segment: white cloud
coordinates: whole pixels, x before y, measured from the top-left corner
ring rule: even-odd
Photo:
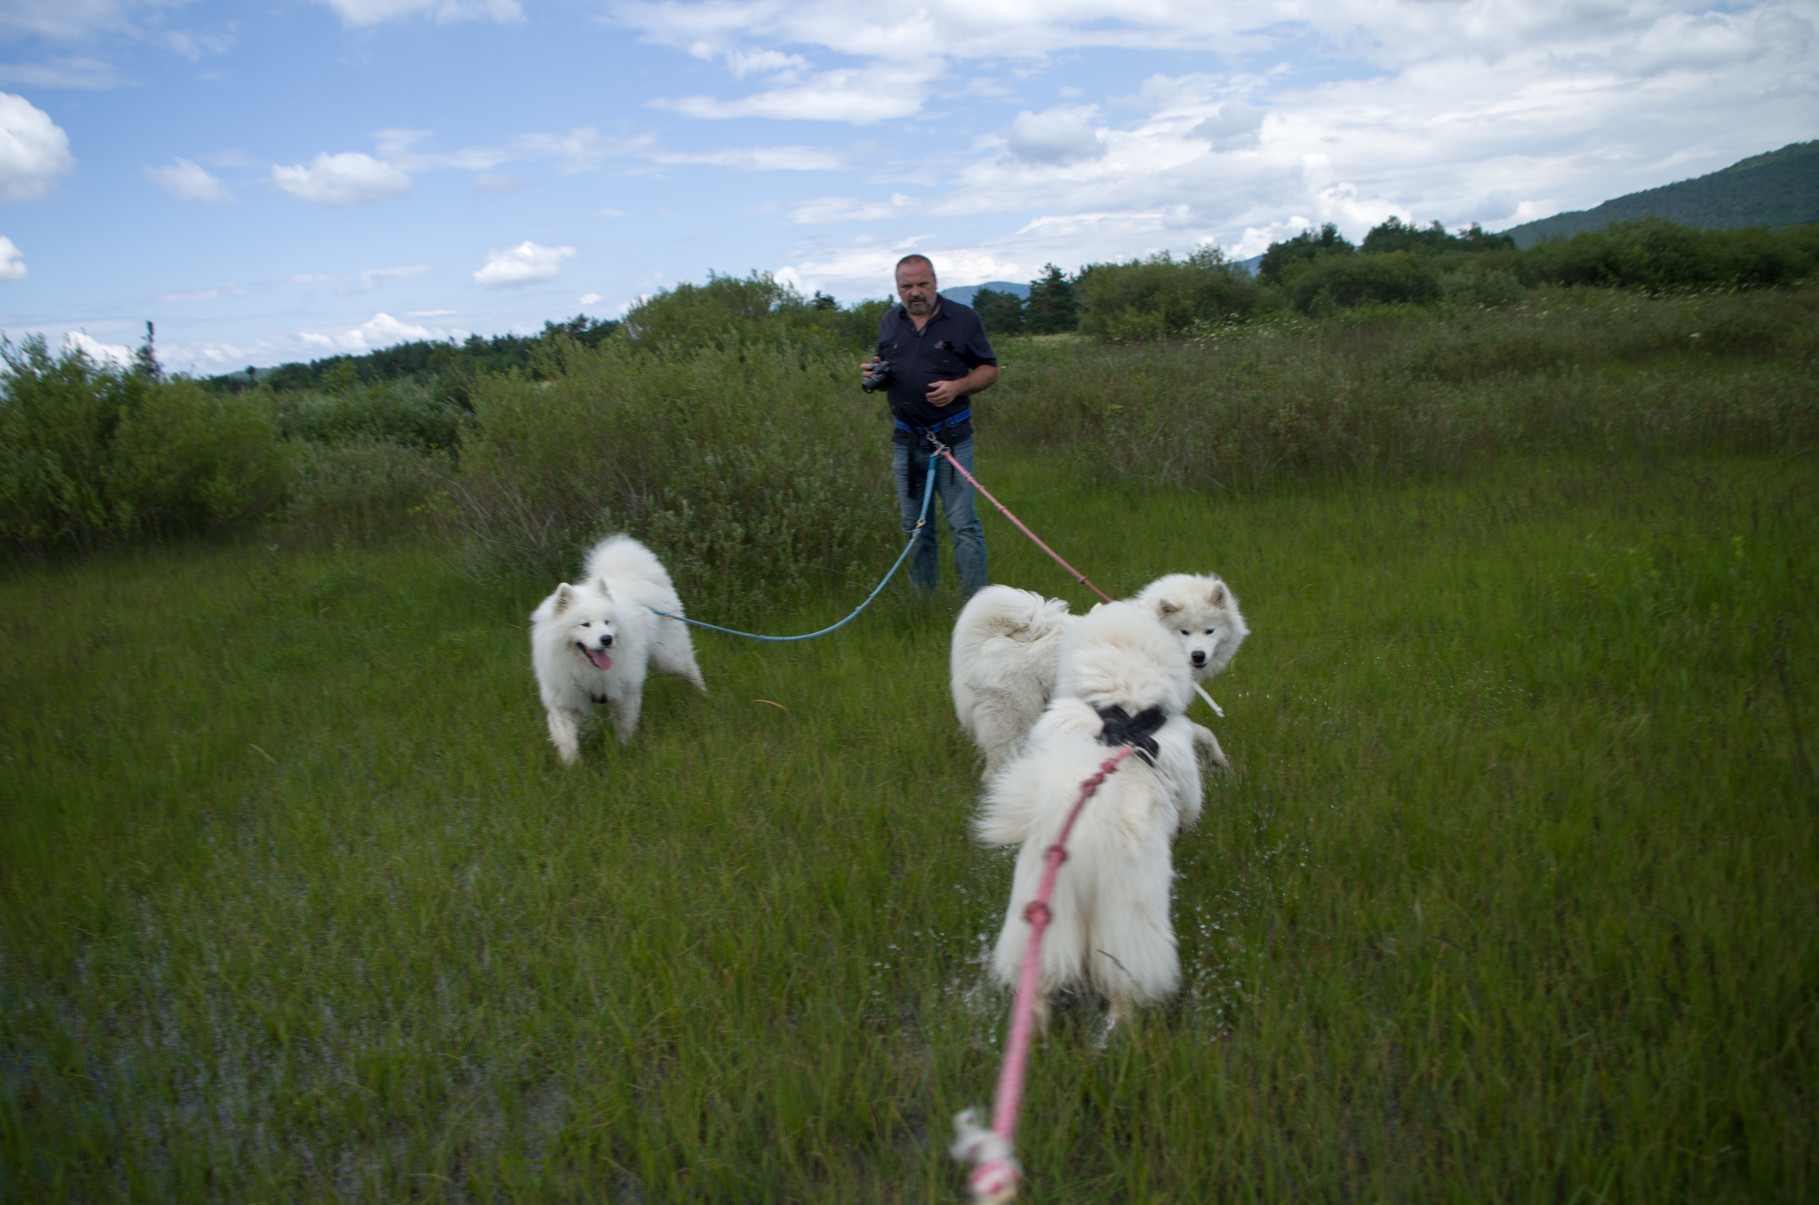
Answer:
[[[860,221],[880,221],[909,216],[925,205],[921,199],[896,191],[885,201],[862,201],[846,197],[819,198],[805,202],[790,211],[790,219],[794,222],[807,225],[818,225]]]
[[[83,56],[58,56],[35,62],[0,63],[0,83],[31,87],[102,91],[122,86],[126,81],[112,64],[104,60]]]
[[[290,279],[291,283],[312,284],[337,284],[336,294],[344,296],[356,295],[372,291],[386,280],[420,275],[432,270],[428,265],[402,265],[390,267],[367,269],[352,273],[317,273],[293,275]]]
[[[700,152],[654,152],[647,156],[652,163],[660,165],[708,165],[743,171],[830,171],[845,167],[845,157],[837,153],[804,146],[737,148]]]
[[[584,294],[578,299],[578,303],[584,307],[597,304],[603,299],[602,293],[594,292],[589,292]]]
[[[791,120],[821,120],[863,124],[908,117],[919,112],[933,90],[940,71],[939,63],[904,64],[879,62],[860,68],[837,68],[800,80],[793,72],[776,82],[778,86],[732,101],[706,96],[655,99],[649,103],[697,118],[765,118]]]
[[[336,331],[311,331],[299,332],[298,338],[307,346],[337,352],[360,353],[402,342],[433,340],[464,337],[465,332],[444,330],[404,322],[384,312],[379,312],[364,323]]]
[[[1265,111],[1237,99],[1222,103],[1217,112],[1201,121],[1190,131],[1191,136],[1206,139],[1216,151],[1227,151],[1257,146],[1260,142],[1260,133]]]
[[[7,236],[0,236],[0,282],[8,282],[23,279],[28,275],[28,269],[23,257],[23,251]]]
[[[157,300],[161,303],[181,303],[214,300],[244,296],[249,291],[245,285],[231,284],[202,289],[158,294]]]
[[[272,183],[288,195],[317,205],[343,207],[370,203],[409,192],[412,188],[409,175],[395,166],[359,152],[345,152],[337,154],[320,153],[309,166],[273,166]]]
[[[527,240],[517,246],[503,251],[495,250],[489,251],[481,268],[472,273],[475,284],[489,288],[516,286],[554,278],[559,274],[562,263],[578,254],[573,246],[546,247]]]
[[[17,94],[0,92],[0,201],[22,201],[40,198],[52,190],[58,177],[74,169],[75,161],[70,153],[67,134],[45,113]]]
[[[236,198],[220,180],[189,159],[177,158],[172,166],[159,168],[145,167],[146,178],[174,197],[203,204],[216,204],[233,202]]]
[[[335,9],[346,25],[359,27],[404,17],[427,16],[439,23],[476,19],[488,19],[498,22],[517,22],[523,20],[523,13],[516,0],[317,0]]]
[[[8,0],[0,9],[0,35],[38,38],[54,42],[71,42],[102,36],[138,36],[135,10],[149,7],[134,0]]]
[[[559,171],[571,173],[593,170],[608,159],[633,154],[654,144],[650,135],[607,137],[593,127],[578,127],[565,133],[538,132],[519,135],[505,144],[463,147],[450,151],[420,150],[420,144],[433,137],[433,131],[409,129],[382,129],[375,134],[376,148],[383,160],[406,172],[452,168],[483,172],[517,160],[560,159]]]
[[[62,341],[62,348],[65,352],[79,350],[96,364],[120,367],[130,367],[134,360],[134,349],[128,346],[103,343],[93,338],[83,331],[67,331]]]
[[[1103,135],[1086,121],[1093,109],[1089,108],[1055,108],[1036,115],[1025,109],[1014,119],[1006,135],[1006,142],[1011,155],[1026,162],[1062,166],[1103,157],[1107,148]]]

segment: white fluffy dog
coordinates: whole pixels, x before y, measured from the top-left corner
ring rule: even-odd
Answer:
[[[1176,642],[1139,603],[1119,602],[1100,606],[1071,625],[1061,641],[1055,694],[1022,748],[991,783],[974,827],[978,838],[992,845],[1020,844],[1010,900],[991,963],[999,982],[1016,985],[1031,928],[1023,914],[1041,882],[1044,860],[1087,778],[1115,751],[1119,735],[1135,729],[1154,743],[1125,757],[1086,802],[1074,826],[1050,903],[1051,919],[1041,952],[1038,1018],[1046,1025],[1048,997],[1059,989],[1087,991],[1110,1001],[1109,1025],[1128,1018],[1134,1006],[1153,1003],[1175,992],[1180,968],[1169,914],[1172,836],[1200,816],[1202,786],[1191,724],[1181,714],[1192,698],[1192,676]]]
[[[618,743],[627,744],[637,727],[646,677],[650,671],[675,675],[706,691],[685,623],[653,613],[652,607],[677,615],[685,613],[668,574],[653,552],[623,533],[600,541],[586,558],[584,581],[577,585],[562,583],[531,615],[532,663],[548,718],[549,736],[563,762],[572,764],[578,756],[578,729],[592,704],[609,704]]]
[[[996,584],[974,593],[957,618],[951,649],[951,686],[957,718],[985,756],[984,778],[988,780],[1013,755],[1054,692],[1061,637],[1078,618],[1068,613],[1067,602]],[[1170,574],[1148,585],[1134,599],[1173,635],[1195,682],[1224,670],[1249,632],[1234,596],[1223,580],[1213,575]],[[1212,731],[1195,724],[1195,738],[1217,767],[1229,765]]]

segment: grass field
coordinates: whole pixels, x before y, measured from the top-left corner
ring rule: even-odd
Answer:
[[[629,750],[593,738],[569,772],[548,748],[528,666],[524,618],[547,585],[475,587],[427,548],[401,541],[373,550],[208,545],[11,570],[0,582],[0,1196],[8,1200],[952,1201],[964,1180],[945,1152],[956,1110],[989,1102],[1008,1002],[983,988],[979,956],[1001,914],[1011,860],[968,839],[977,768],[946,698],[947,635],[956,599],[924,606],[897,588],[836,636],[788,647],[697,635],[710,696],[658,679]],[[1815,778],[1819,746],[1819,475],[1809,457],[1510,461],[1446,482],[1355,490],[1301,487],[1235,500],[1069,477],[981,450],[981,478],[1102,587],[1127,594],[1162,571],[1216,569],[1235,586],[1255,634],[1213,691],[1235,774],[1210,780],[1205,819],[1178,842],[1176,916],[1187,989],[1100,1051],[1092,1008],[1065,1008],[1035,1058],[1020,1138],[1030,1201],[1370,1200],[1794,1201],[1819,1195]],[[1044,556],[989,513],[995,579],[1089,602]],[[767,619],[768,632],[806,632],[844,613],[863,591]]]

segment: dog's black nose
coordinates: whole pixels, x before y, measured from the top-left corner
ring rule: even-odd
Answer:
[[[604,634],[601,639],[601,647],[606,648],[612,646],[614,639],[611,634]]]
[[[1191,655],[1191,660],[1194,666],[1203,666],[1207,660],[1207,653],[1203,650],[1195,650]]]

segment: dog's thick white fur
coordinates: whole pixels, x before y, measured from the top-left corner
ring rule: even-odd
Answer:
[[[678,676],[706,692],[686,624],[654,613],[653,607],[679,616],[685,613],[669,576],[653,552],[623,533],[602,539],[588,555],[581,584],[562,583],[531,614],[532,663],[548,718],[549,736],[563,762],[572,764],[578,757],[578,730],[592,705],[606,703],[611,711],[616,739],[623,745],[631,739],[639,719],[645,680],[651,671]]]
[[[974,593],[957,618],[951,649],[951,687],[957,718],[984,755],[987,781],[1014,754],[1053,694],[1061,635],[1079,618],[1068,613],[1067,602],[996,584]],[[1171,574],[1149,584],[1134,599],[1173,635],[1196,683],[1227,668],[1249,631],[1228,585],[1215,575]],[[1211,730],[1195,724],[1195,738],[1217,767],[1230,765]]]
[[[1162,1000],[1179,986],[1179,964],[1170,915],[1171,838],[1200,815],[1202,784],[1191,724],[1181,714],[1192,697],[1192,674],[1175,641],[1139,603],[1119,602],[1098,607],[1069,626],[1060,643],[1055,693],[1019,752],[989,785],[974,831],[987,844],[1020,844],[1009,905],[992,958],[993,974],[1006,986],[1016,985],[1031,927],[1023,915],[1042,878],[1044,859],[1086,781],[1115,750],[1099,740],[1105,724],[1097,708],[1120,707],[1132,717],[1155,706],[1168,717],[1154,735],[1158,750],[1152,766],[1134,753],[1124,757],[1084,806],[1073,828],[1050,904],[1051,918],[1041,950],[1038,1016],[1046,1023],[1048,998],[1057,990],[1087,991],[1109,1001],[1111,1025],[1127,1018],[1132,1008]]]

